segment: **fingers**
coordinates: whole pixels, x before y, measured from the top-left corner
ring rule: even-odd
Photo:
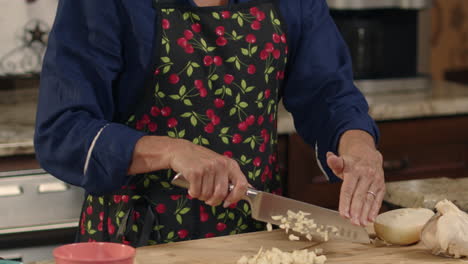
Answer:
[[[370,186],[372,183],[371,177],[370,177],[366,174],[361,173],[362,177],[361,175],[359,178],[357,186],[353,195],[351,205],[350,212],[351,218],[351,222],[356,225],[363,225],[365,224],[361,222],[361,215],[363,208],[366,203],[366,200],[368,195],[367,191],[368,191]]]
[[[237,162],[233,161],[232,160],[231,167],[229,178],[230,182],[234,185],[234,188],[229,194],[226,198],[223,206],[226,208],[227,207],[233,203],[235,203],[239,201],[244,196],[247,191],[249,185],[245,176],[241,171]]]
[[[193,170],[188,173],[183,173],[186,178],[190,183],[189,192],[188,190],[189,195],[195,198],[196,198],[200,197],[202,190],[202,183],[203,171],[199,170]]]
[[[228,186],[229,182],[228,179],[227,170],[225,170],[218,173],[221,173],[216,176],[218,177],[214,177],[214,189],[212,195],[205,203],[212,206],[216,206],[220,204],[228,194]]]
[[[344,159],[340,157],[339,157],[331,152],[327,152],[327,163],[330,168],[331,170],[332,168],[333,173],[339,177],[342,178],[342,174],[344,169]]]
[[[374,222],[378,214],[381,207],[382,203],[385,193],[385,186],[383,183],[383,185],[377,193],[374,201],[368,215],[370,221]]]
[[[205,171],[203,176],[201,180],[202,181],[201,192],[200,196],[198,198],[199,200],[206,201],[209,199],[211,199],[214,191],[214,187],[215,181],[217,175],[215,174],[217,173],[214,169],[214,165],[212,165],[207,168],[205,168]]]
[[[343,183],[341,187],[340,196],[339,207],[339,211],[340,213],[343,217],[350,218],[350,214],[351,200],[352,200],[355,189],[358,182],[358,178],[356,177],[351,177],[345,176],[344,179]]]
[[[372,185],[367,192],[360,216],[360,221],[361,225],[366,226],[370,223],[368,222],[373,220],[369,217],[369,213],[376,199],[376,193],[370,190],[375,190],[375,187],[374,189]]]

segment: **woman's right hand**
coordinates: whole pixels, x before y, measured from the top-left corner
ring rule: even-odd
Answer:
[[[186,140],[180,140],[174,144],[174,148],[171,152],[170,166],[174,171],[182,173],[185,179],[190,183],[189,194],[193,197],[203,201],[207,204],[212,206],[219,205],[224,199],[224,208],[239,201],[247,191],[248,183],[238,164],[235,160],[219,154],[207,148],[192,143]],[[228,184],[233,184],[234,188],[230,193],[228,190]]]
[[[230,204],[238,202],[245,194],[249,185],[245,176],[241,171],[239,165],[235,160],[219,154],[207,148],[195,144],[187,140],[156,136],[143,136],[137,143],[134,150],[132,162],[127,173],[132,174],[143,173],[165,169],[173,169],[175,172],[182,173],[184,177],[190,183],[189,194],[193,197],[203,201],[209,205],[213,206],[218,205],[224,200],[224,207],[228,207]],[[228,190],[229,183],[234,185],[234,189],[230,193]]]

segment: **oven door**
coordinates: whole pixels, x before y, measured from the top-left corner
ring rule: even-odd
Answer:
[[[80,188],[68,185],[42,170],[28,170],[24,171],[4,172],[0,173],[0,212],[1,216],[0,221],[0,257],[5,259],[18,260],[28,262],[52,259],[52,250],[57,246],[74,241],[85,191]]]

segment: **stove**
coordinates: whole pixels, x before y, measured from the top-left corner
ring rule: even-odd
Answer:
[[[5,172],[0,172],[0,257],[5,259],[18,260],[24,263],[52,259],[52,250],[57,246],[74,241],[79,220],[79,216],[85,192],[80,188],[66,184],[39,168],[38,170],[29,170]]]

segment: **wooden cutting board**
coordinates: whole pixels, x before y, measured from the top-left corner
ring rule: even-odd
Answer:
[[[256,254],[261,247],[268,249],[276,247],[284,251],[289,251],[306,248],[311,249],[318,248],[322,248],[328,259],[326,263],[376,264],[374,263],[385,264],[428,263],[448,263],[465,262],[462,260],[450,259],[433,255],[420,244],[407,247],[388,246],[382,247],[377,247],[373,245],[364,245],[341,241],[331,241],[324,243],[317,243],[301,241],[289,241],[286,234],[281,230],[276,230],[272,232],[259,232],[215,238],[197,240],[144,247],[137,249],[136,264],[188,264],[235,264],[240,257],[244,255],[250,256]]]

